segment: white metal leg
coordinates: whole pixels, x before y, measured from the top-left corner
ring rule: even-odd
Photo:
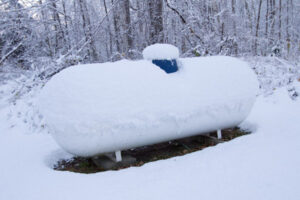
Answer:
[[[221,130],[220,128],[218,131],[217,129],[217,137],[218,139],[222,139],[222,135]]]
[[[121,151],[117,151],[115,152],[116,162],[121,162],[122,160],[122,158]]]

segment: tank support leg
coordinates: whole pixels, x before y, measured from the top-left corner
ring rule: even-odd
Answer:
[[[218,131],[217,129],[217,137],[218,139],[222,139],[222,135],[221,130],[220,128]]]
[[[116,162],[121,162],[122,160],[122,158],[121,151],[117,151],[115,152]]]

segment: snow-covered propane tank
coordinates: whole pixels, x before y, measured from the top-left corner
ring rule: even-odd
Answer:
[[[132,148],[190,136],[236,126],[242,122],[248,115],[255,101],[258,88],[258,84],[256,76],[246,63],[235,58],[218,56],[193,58],[179,58],[179,50],[174,46],[162,44],[155,44],[145,49],[143,53],[145,60],[135,61],[124,60],[111,63],[79,65],[67,68],[54,76],[44,87],[39,97],[39,108],[45,119],[47,125],[54,138],[61,147],[72,154],[80,156],[90,156]],[[179,70],[174,73],[167,73],[152,63],[153,60],[165,60],[177,60]]]

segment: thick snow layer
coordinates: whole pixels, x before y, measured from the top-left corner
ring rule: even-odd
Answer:
[[[67,151],[73,154],[83,156],[89,156],[146,145],[225,128],[236,126],[244,120],[250,111],[255,100],[258,88],[257,78],[250,68],[245,63],[234,58],[226,57],[209,57],[205,58],[192,58],[180,59],[182,67],[178,73],[168,74],[148,61],[130,61],[124,60],[119,62],[76,66],[67,69],[54,76],[46,85],[42,92],[40,99],[40,111],[44,116],[47,124],[56,141]]]
[[[70,199],[75,200],[90,199],[117,200],[136,200],[171,199],[175,200],[186,199],[196,200],[200,199],[229,200],[281,200],[285,199],[298,200],[300,195],[299,185],[300,175],[300,120],[299,116],[300,110],[300,98],[292,101],[284,88],[275,90],[275,94],[271,96],[258,98],[249,116],[241,126],[252,129],[253,133],[222,144],[183,156],[176,157],[146,164],[141,167],[134,167],[118,171],[110,171],[88,175],[55,171],[50,167],[59,159],[70,157],[51,139],[50,135],[43,132],[36,134],[23,134],[29,130],[17,126],[12,129],[6,127],[7,121],[4,113],[12,107],[0,107],[0,200],[61,200]],[[21,119],[16,119],[15,123],[22,123]]]
[[[157,43],[159,44],[154,44],[147,47],[143,50],[143,58],[147,60],[155,60],[166,59],[168,60],[175,59],[179,58],[179,49],[176,47],[172,45],[168,44],[161,44]]]

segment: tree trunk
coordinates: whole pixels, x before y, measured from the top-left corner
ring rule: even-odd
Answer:
[[[88,13],[87,5],[85,0],[79,0],[79,4],[81,12],[83,23],[83,27],[85,34],[87,43],[88,41],[90,45],[90,49],[89,47],[88,52],[90,55],[90,60],[95,62],[99,60],[95,44],[94,39],[92,35],[92,29],[90,19]]]
[[[148,7],[150,19],[150,34],[149,43],[151,44],[158,43],[162,43],[164,42],[163,25],[163,0],[148,0]]]
[[[114,7],[113,12],[113,16],[114,32],[115,39],[117,51],[119,53],[121,53],[120,43],[119,39],[120,35],[120,29],[119,22],[120,20],[119,5],[115,5],[114,4],[114,0],[111,0],[112,4],[113,5],[114,5]]]
[[[272,4],[271,5],[271,14],[270,12],[271,18],[271,25],[270,23],[271,27],[270,36],[271,41],[270,41],[272,46],[274,46],[276,38],[275,35],[275,28],[276,16],[275,18],[276,14],[276,4],[275,0],[271,0]]]
[[[41,13],[44,27],[46,35],[45,42],[46,43],[48,48],[49,56],[53,58],[54,56],[54,50],[52,48],[53,44],[52,46],[51,38],[49,36],[50,31],[49,28],[48,23],[46,21],[47,17],[45,12],[43,7],[42,9],[41,7]],[[40,7],[41,6],[43,6],[43,4],[42,0],[39,0]]]
[[[131,58],[132,58],[132,56],[130,52],[133,48],[132,28],[131,25],[130,8],[130,1],[128,0],[123,0],[123,6],[125,18],[124,22],[125,20],[124,26],[126,38],[126,57]]]
[[[290,24],[289,15],[290,9],[289,4],[289,0],[287,0],[287,1],[286,5],[287,3],[286,16],[286,35],[287,49],[287,53],[289,57],[290,45],[291,47],[290,41],[290,37],[289,28]]]
[[[68,48],[68,50],[71,49],[70,37],[69,33],[69,29],[67,17],[65,2],[65,0],[62,0],[62,5],[64,17],[65,31],[65,35],[64,33],[66,40],[65,38]]]
[[[265,28],[265,37],[268,38],[268,34],[269,22],[269,0],[267,0],[266,15],[266,16],[265,23],[266,21]]]
[[[235,36],[237,36],[236,31],[237,33],[236,26],[236,20],[235,22],[236,18],[236,1],[234,0],[232,0],[231,4],[232,8],[232,12],[233,18],[232,17],[233,23],[233,32],[235,43],[233,53],[234,51],[235,57],[238,53],[238,45],[236,41],[237,37]]]
[[[262,0],[260,0],[259,3],[257,18],[256,27],[255,40],[254,49],[257,56],[258,54],[257,49],[258,43],[257,45],[258,40],[257,42],[258,38],[258,34],[260,26],[260,18],[261,14]]]
[[[109,50],[108,57],[110,58],[112,54],[112,36],[110,22],[109,18],[108,13],[106,2],[106,0],[103,0],[104,7],[107,21],[107,25],[109,34]]]
[[[279,0],[279,20],[278,18],[279,23],[279,27],[278,34],[279,42],[281,42],[281,38],[282,32],[281,34],[282,30],[282,20],[281,22],[282,18],[282,0]]]
[[[54,23],[55,39],[55,54],[57,53],[59,49],[63,48],[65,43],[65,36],[62,27],[61,22],[57,9],[56,1],[55,0],[51,0],[51,4],[50,5],[52,6],[51,11],[52,9],[52,14]]]

